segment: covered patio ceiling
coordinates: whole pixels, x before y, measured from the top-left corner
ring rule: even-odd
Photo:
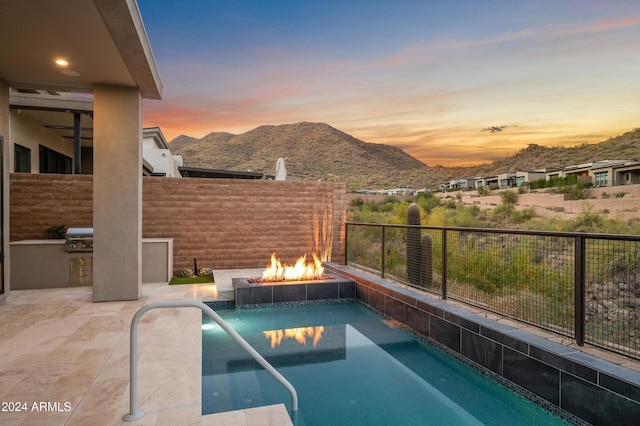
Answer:
[[[103,84],[139,88],[143,98],[160,99],[162,88],[157,68],[135,0],[64,0],[30,1],[0,0],[0,77],[9,83],[11,88],[46,90],[56,92],[92,92],[94,84]],[[60,59],[66,61],[66,65],[57,64]]]
[[[67,139],[74,138],[74,113],[81,113],[81,146],[91,146],[93,138],[93,99],[91,95],[95,84],[103,84],[139,88],[143,98],[161,99],[162,87],[158,71],[135,0],[63,0],[29,1],[0,0],[0,77],[11,86],[10,108]],[[66,61],[66,65],[57,64],[61,60]]]

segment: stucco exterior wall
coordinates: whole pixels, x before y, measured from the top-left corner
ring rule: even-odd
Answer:
[[[9,154],[10,158],[11,172],[13,172],[14,158],[14,144],[18,144],[31,150],[31,173],[39,173],[39,145],[45,146],[68,157],[73,158],[73,143],[70,143],[60,136],[36,122],[15,111],[11,111],[11,124],[12,126],[11,139],[5,143],[11,143]]]
[[[198,268],[209,267],[216,269],[253,268],[266,266],[273,251],[285,262],[291,263],[302,254],[321,251],[324,242],[332,238],[331,259],[340,263],[344,258],[344,223],[346,219],[346,186],[342,184],[319,182],[216,179],[178,179],[143,177],[143,238],[173,238],[173,272],[186,268],[193,268],[193,258],[197,259]],[[43,175],[11,174],[10,241],[42,238],[47,228],[59,224],[67,226],[91,226],[93,218],[93,177],[86,175]]]

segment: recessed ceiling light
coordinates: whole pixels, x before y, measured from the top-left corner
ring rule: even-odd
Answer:
[[[67,76],[76,77],[80,76],[80,73],[74,70],[70,69],[66,69],[61,71],[62,73],[63,74]]]
[[[56,62],[55,63],[60,66],[66,66],[70,63],[64,59],[58,59],[54,61]]]

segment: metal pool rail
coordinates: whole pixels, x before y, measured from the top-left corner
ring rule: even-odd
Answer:
[[[130,413],[123,416],[123,421],[128,422],[132,422],[138,420],[144,416],[144,412],[137,409],[137,330],[139,321],[143,314],[152,309],[161,308],[169,308],[192,307],[201,309],[207,316],[213,320],[248,353],[268,372],[288,390],[291,396],[291,402],[292,420],[294,420],[294,425],[298,409],[298,399],[296,390],[290,382],[286,379],[230,326],[214,311],[208,306],[201,302],[195,301],[171,301],[167,302],[158,302],[146,305],[139,309],[134,316],[131,323],[130,342]]]

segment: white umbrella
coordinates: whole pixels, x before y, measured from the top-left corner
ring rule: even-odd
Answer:
[[[286,170],[285,163],[283,158],[279,158],[277,161],[276,166],[276,171],[275,180],[286,180],[287,173]]]

